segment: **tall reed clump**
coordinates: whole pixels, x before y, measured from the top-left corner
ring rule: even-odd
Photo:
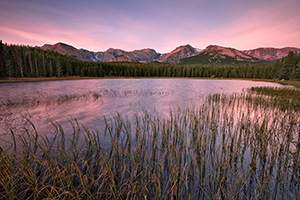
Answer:
[[[257,104],[264,104],[264,106],[271,106],[275,108],[278,108],[284,111],[287,110],[291,110],[300,111],[300,91],[299,89],[291,88],[282,88],[262,87],[251,87],[250,92],[257,94],[256,96],[252,95],[251,98],[252,101]]]
[[[201,107],[182,110],[172,111],[168,117],[162,118],[157,114],[150,114],[146,112],[134,116],[134,120],[129,120],[119,115],[109,119],[105,119],[106,128],[105,133],[91,130],[77,122],[73,123],[73,134],[67,135],[59,124],[53,124],[57,130],[54,137],[40,137],[32,123],[32,130],[27,130],[27,136],[22,136],[23,146],[10,153],[2,151],[0,157],[0,199],[41,199],[45,198],[66,199],[295,199],[300,198],[300,122],[300,113],[293,111],[283,111],[262,105],[258,106],[248,99],[253,96],[245,94],[228,96],[217,94],[208,97],[206,102]]]

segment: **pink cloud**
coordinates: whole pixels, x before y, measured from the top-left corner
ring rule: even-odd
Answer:
[[[209,31],[206,35],[196,38],[195,41],[199,41],[203,40],[203,36],[205,39],[206,37],[207,45],[213,43],[222,45],[227,46],[231,46],[235,48],[242,49],[256,48],[262,46],[271,46],[278,47],[293,46],[300,47],[300,40],[296,39],[300,34],[299,20],[300,20],[299,16],[288,15],[288,8],[285,1],[267,8],[265,7],[257,8],[254,10],[250,10],[242,16],[234,21],[229,25],[225,27],[213,31]]]
[[[48,25],[42,25],[40,30],[37,29],[33,31],[34,27],[29,27],[25,28],[12,26],[8,25],[9,26],[3,26],[3,24],[0,28],[1,38],[4,42],[9,41],[14,44],[25,44],[33,46],[40,45],[44,45],[42,44],[48,43],[52,44],[58,42],[63,42],[68,43],[78,48],[85,48],[91,50],[97,51],[105,46],[109,46],[109,43],[100,40],[94,36],[90,34],[72,30],[68,30],[55,27]]]

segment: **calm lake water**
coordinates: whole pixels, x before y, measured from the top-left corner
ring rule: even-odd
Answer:
[[[267,87],[286,87],[279,84],[271,83],[240,80],[169,79],[98,79],[92,80],[55,81],[47,82],[5,83],[0,84],[0,133],[2,138],[9,134],[11,129],[16,133],[21,133],[24,128],[29,126],[28,120],[32,122],[40,134],[52,135],[54,129],[52,122],[57,122],[61,124],[66,131],[71,130],[70,120],[76,119],[81,123],[93,130],[103,130],[104,121],[104,116],[109,117],[119,114],[130,119],[135,114],[139,114],[145,110],[149,112],[156,112],[163,116],[168,115],[170,111],[179,108],[196,107],[201,105],[205,96],[217,93],[227,94],[240,93],[247,90],[247,88],[264,86]]]

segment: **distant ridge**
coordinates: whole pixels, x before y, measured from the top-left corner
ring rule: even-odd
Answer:
[[[195,56],[190,57],[180,60],[181,65],[182,64],[229,64],[248,63],[255,63],[264,61],[262,60],[261,60],[236,49],[227,47],[223,47],[216,45],[210,45],[203,50],[203,52]]]
[[[41,49],[46,50],[51,50],[57,52],[61,54],[70,56],[84,61],[103,62],[116,62],[120,61],[139,62],[146,63],[153,62],[157,62],[170,63],[174,64],[178,63],[180,59],[196,55],[201,52],[188,44],[188,45],[179,46],[169,53],[162,54],[157,52],[153,49],[148,48],[139,50],[129,51],[125,51],[120,49],[116,49],[110,48],[105,51],[94,52],[82,49],[78,49],[65,43],[60,42],[53,45],[46,44],[41,47]]]
[[[281,58],[287,56],[289,51],[294,51],[300,54],[300,49],[295,47],[277,48],[260,48],[241,51],[233,48],[214,45],[207,46],[203,51],[193,47],[189,44],[176,47],[175,49],[168,53],[158,53],[153,49],[147,48],[139,50],[130,51],[126,51],[119,49],[110,48],[105,51],[94,52],[83,49],[77,49],[71,45],[60,42],[53,45],[46,44],[41,47],[41,49],[54,51],[64,55],[67,55],[80,60],[92,62],[115,62],[122,61],[146,63],[153,62],[158,62],[176,64],[178,63],[183,64],[203,64],[216,63],[214,64],[223,63],[229,64],[240,63],[256,63],[266,61],[273,61]]]
[[[264,47],[265,48],[260,48],[249,50],[242,51],[245,53],[252,56],[262,60],[272,61],[280,59],[288,55],[289,52],[292,51],[299,53],[300,53],[300,49],[293,47],[278,48]]]

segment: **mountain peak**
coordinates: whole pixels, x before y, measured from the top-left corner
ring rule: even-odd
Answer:
[[[161,59],[163,63],[164,62],[174,64],[178,63],[180,59],[181,59],[193,56],[198,54],[199,52],[198,50],[193,47],[189,44],[185,45],[182,45],[178,47],[177,47],[169,53],[163,54]]]
[[[62,42],[56,42],[58,43],[54,44],[54,46],[64,45],[67,46],[71,46],[69,45],[68,45]]]
[[[57,50],[59,49],[61,50],[66,49],[71,49],[75,50],[73,49],[77,50],[76,48],[70,45],[66,44],[62,42],[59,42],[53,45],[47,44],[46,44],[42,46],[42,49],[47,50],[59,51]]]
[[[76,48],[72,46],[62,42],[59,42],[55,44],[52,46],[56,46],[56,47],[60,46],[65,47],[74,48]]]
[[[189,44],[185,45],[183,45],[176,47],[173,51],[172,49],[171,53],[175,53],[181,51],[185,49],[192,50],[194,50],[194,48]]]
[[[231,50],[235,51],[236,49],[229,47],[225,47],[217,45],[210,45],[206,47],[203,51],[212,51],[216,50],[214,51],[223,50],[230,50],[233,51]]]
[[[54,51],[63,55],[67,55],[80,60],[87,61],[93,61],[93,60],[90,55],[90,54],[91,53],[86,50],[79,50],[72,46],[64,43],[62,42],[58,42],[57,44],[51,45],[47,44],[42,46],[41,48],[44,50],[49,50]]]

